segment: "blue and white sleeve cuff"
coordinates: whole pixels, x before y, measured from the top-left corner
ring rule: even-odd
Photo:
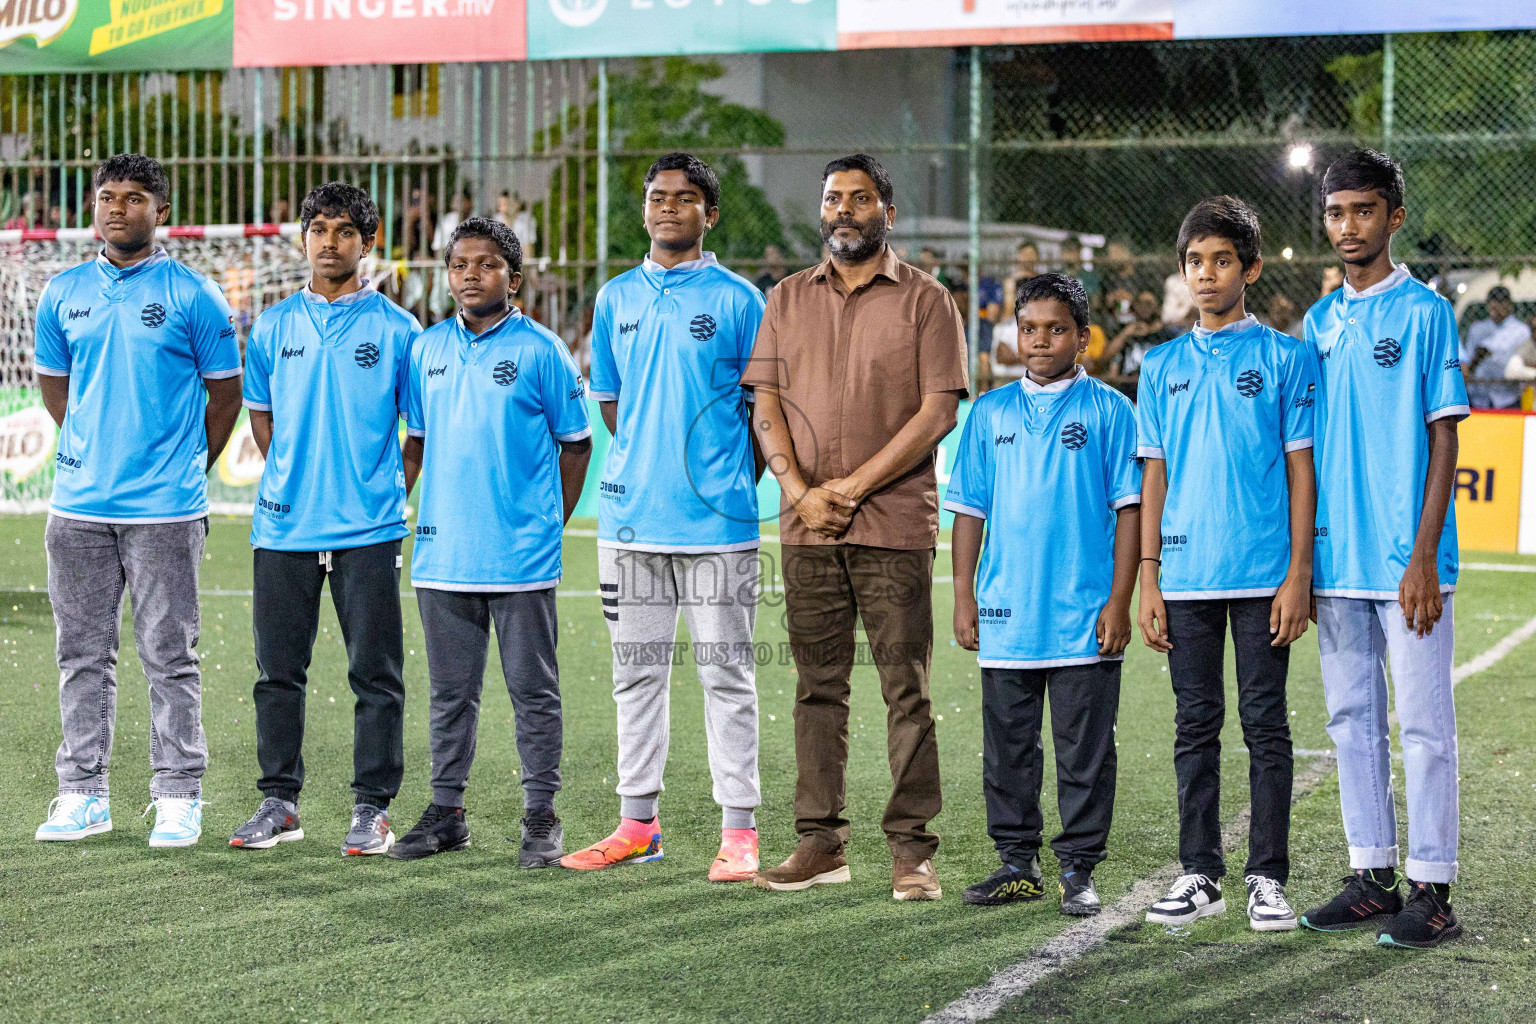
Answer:
[[[34,372],[41,375],[57,377],[69,377],[71,372],[67,369],[56,368],[34,363]]]
[[[980,519],[986,519],[987,515],[986,511],[954,501],[947,500],[942,503],[944,509],[957,514],[961,514]]]
[[[618,401],[619,397],[619,392],[615,391],[613,392],[589,390],[587,395],[590,399],[601,402],[609,402]]]
[[[1166,456],[1163,448],[1150,446],[1139,446],[1136,451],[1136,457],[1144,459],[1150,458],[1157,459],[1166,460]]]
[[[1464,419],[1470,415],[1471,409],[1469,405],[1452,405],[1427,413],[1425,419],[1426,424],[1440,419],[1449,418]]]
[[[1282,450],[1286,453],[1313,448],[1314,446],[1314,440],[1310,437],[1305,438],[1300,438],[1285,442]]]
[[[407,434],[409,437],[424,438],[425,436],[425,429],[407,428]]]
[[[257,402],[250,400],[244,400],[243,405],[248,409],[256,411],[270,412],[272,408],[271,404]]]
[[[1141,505],[1141,498],[1139,493],[1122,496],[1109,503],[1112,510],[1117,510],[1134,505]]]
[[[589,437],[592,433],[590,426],[577,432],[565,434],[554,434],[556,440],[562,442],[575,442]]]
[[[200,374],[204,380],[209,380],[226,379],[239,376],[243,373],[243,367],[238,366],[232,369],[209,371],[205,371]]]

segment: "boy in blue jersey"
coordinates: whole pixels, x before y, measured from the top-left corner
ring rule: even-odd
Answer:
[[[411,343],[421,330],[415,318],[368,285],[358,269],[377,232],[378,210],[366,191],[333,181],[306,195],[299,216],[312,276],[308,286],[260,315],[247,346],[244,392],[254,438],[266,460],[251,528],[254,557],[253,620],[258,677],[253,694],[262,804],[230,838],[230,846],[260,850],[303,837],[297,804],[304,779],[303,744],[307,672],[316,639],[323,587],[328,579],[349,662],[348,680],[354,694],[354,811],[341,851],[348,856],[386,853],[394,841],[387,810],[403,778],[403,642],[399,584],[406,497],[412,482],[404,474],[398,431]]]
[[[610,836],[562,860],[565,868],[592,870],[662,857],[658,805],[668,748],[670,676],[679,612],[686,618],[705,699],[706,730],[714,799],[722,807],[722,843],[708,877],[719,882],[748,881],[759,866],[754,810],[759,804],[757,693],[752,642],[758,591],[757,465],[740,378],[762,318],[764,301],[756,286],[726,269],[701,244],[718,219],[719,182],[710,167],[689,154],[673,153],[654,162],[644,183],[643,218],[652,246],[642,265],[608,282],[598,294],[593,331],[592,390],[613,437],[601,485],[598,538],[600,587],[613,648],[614,695],[618,710],[620,825]]]
[[[1262,931],[1295,929],[1297,917],[1285,898],[1293,763],[1286,702],[1289,645],[1307,629],[1316,489],[1312,457],[1316,364],[1308,346],[1258,323],[1245,309],[1244,292],[1262,274],[1261,233],[1257,215],[1242,201],[1225,196],[1201,201],[1186,216],[1176,241],[1180,266],[1201,318],[1192,332],[1147,352],[1138,389],[1138,454],[1144,459],[1140,626],[1147,645],[1166,655],[1177,708],[1174,760],[1178,785],[1180,878],[1146,915],[1149,922],[1180,925],[1226,910],[1219,881],[1226,872],[1220,833],[1220,733],[1225,713],[1224,650],[1229,622],[1235,649],[1239,714],[1248,755],[1252,814],[1245,877],[1250,927]]]
[[[513,704],[525,810],[521,831],[520,864],[529,868],[552,866],[563,853],[563,833],[552,802],[559,788],[563,731],[556,651],[558,630],[555,589],[561,578],[561,533],[580,496],[591,449],[583,381],[564,343],[509,304],[521,283],[522,247],[506,224],[472,217],[456,227],[445,254],[450,291],[460,307],[457,315],[421,333],[412,348],[408,372],[406,472],[422,474],[412,567],[430,674],[432,801],[417,824],[389,852],[396,859],[415,859],[470,845],[463,797],[472,764],[491,626],[495,627],[504,679]]]
[[[1396,162],[1374,151],[1355,151],[1332,164],[1323,179],[1324,219],[1331,243],[1345,263],[1345,285],[1311,307],[1303,331],[1322,359],[1318,425],[1320,497],[1315,532],[1315,603],[1329,734],[1337,746],[1342,810],[1352,872],[1337,898],[1304,914],[1302,924],[1326,932],[1380,923],[1378,943],[1415,948],[1433,947],[1462,932],[1448,899],[1458,866],[1458,753],[1453,691],[1454,628],[1451,599],[1460,567],[1452,495],[1458,449],[1457,422],[1470,414],[1452,305],[1390,261],[1390,238],[1405,220],[1403,176]],[[1408,893],[1405,903],[1397,888],[1398,845],[1388,724],[1386,664],[1389,657],[1399,721],[1409,820]]]
[[[1131,637],[1130,608],[1139,549],[1140,466],[1135,455],[1135,412],[1124,395],[1088,376],[1076,360],[1088,348],[1090,320],[1087,295],[1079,281],[1052,272],[1020,282],[1015,303],[1024,378],[977,398],[966,424],[943,507],[953,512],[954,634],[961,647],[980,651],[984,736],[983,778],[988,827],[1003,866],[964,892],[967,904],[990,905],[1041,898],[1042,706],[1049,691],[1062,831],[1050,843],[1060,865],[1061,913],[1085,917],[1101,910],[1091,872],[1105,857],[1116,789],[1115,727],[1124,650]]]
[[[37,307],[35,367],[45,407],[60,426],[55,478],[46,533],[49,593],[56,622],[63,740],[55,758],[60,793],[35,837],[40,840],[72,840],[111,830],[108,784],[116,706],[118,631],[124,587],[132,593],[134,639],[149,686],[151,793],[156,814],[149,842],[154,847],[191,846],[201,836],[201,781],[208,759],[200,705],[198,577],[208,525],[206,475],[227,443],[239,410],[241,364],[231,311],[216,285],[154,245],[155,231],[169,217],[169,181],[159,163],[140,155],[119,155],[104,162],[94,173],[94,225],[106,244],[98,258],[59,274],[48,283]]]

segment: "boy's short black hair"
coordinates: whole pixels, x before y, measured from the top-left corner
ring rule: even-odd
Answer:
[[[379,222],[379,212],[372,198],[365,190],[345,182],[331,181],[316,187],[307,194],[301,204],[300,213],[301,228],[305,233],[316,216],[337,217],[344,213],[364,237],[372,237],[376,235]]]
[[[1067,306],[1078,329],[1085,330],[1090,326],[1089,301],[1085,288],[1077,279],[1058,273],[1051,272],[1029,278],[1018,285],[1014,316],[1018,316],[1026,304],[1032,301],[1047,300],[1059,301]]]
[[[1187,250],[1191,243],[1202,238],[1223,238],[1232,242],[1242,267],[1246,270],[1256,262],[1261,254],[1262,236],[1259,219],[1255,211],[1245,202],[1235,197],[1224,195],[1202,200],[1195,205],[1185,217],[1177,237],[1177,253],[1180,269],[1184,267]]]
[[[479,238],[493,241],[508,264],[511,272],[521,272],[523,257],[521,244],[509,226],[498,221],[482,217],[472,217],[464,220],[454,230],[444,254],[445,265],[449,265],[455,245],[463,238]]]
[[[133,182],[142,185],[161,203],[169,202],[170,184],[166,172],[158,161],[140,154],[119,154],[109,158],[96,167],[93,177],[93,190],[99,189],[108,182],[117,181]]]
[[[674,152],[661,157],[650,166],[644,181],[644,189],[647,193],[655,178],[663,171],[679,170],[684,172],[689,182],[701,190],[704,198],[706,209],[719,208],[720,187],[717,175],[705,162],[690,154],[683,152]]]
[[[1381,152],[1369,149],[1358,149],[1348,153],[1331,163],[1323,175],[1320,190],[1324,201],[1330,193],[1343,191],[1378,192],[1386,202],[1389,214],[1404,204],[1405,182],[1400,164]]]
[[[836,159],[828,163],[823,171],[822,182],[824,188],[827,179],[834,173],[850,171],[860,171],[869,176],[874,183],[884,205],[891,206],[894,201],[894,186],[889,172],[874,158],[866,154],[858,153],[852,155]]]

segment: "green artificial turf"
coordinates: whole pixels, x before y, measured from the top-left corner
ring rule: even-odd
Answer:
[[[502,694],[494,651],[467,801],[473,848],[415,863],[340,857],[350,803],[351,717],[341,637],[327,604],[311,671],[303,816],[307,840],[263,852],[230,850],[224,839],[256,806],[247,520],[215,519],[203,570],[204,719],[211,752],[202,843],[188,850],[147,849],[147,691],[130,641],[121,653],[113,833],[72,844],[37,844],[31,837],[56,786],[51,762],[59,733],[41,517],[0,517],[0,771],[8,783],[0,809],[0,1021],[202,1021],[917,1021],[1067,927],[1050,902],[990,911],[962,905],[958,891],[995,867],[980,794],[979,675],[972,656],[950,643],[950,584],[936,585],[933,690],[947,806],[934,825],[944,838],[937,864],[946,893],[935,905],[891,901],[888,855],[877,824],[889,788],[883,709],[873,668],[856,669],[849,778],[852,884],[783,895],[704,880],[718,842],[719,813],[710,798],[700,691],[690,665],[674,672],[672,747],[662,808],[665,860],[598,873],[524,872],[515,866],[520,802],[510,703]],[[1334,1013],[1337,1005],[1429,1008],[1508,1004],[1533,975],[1529,948],[1508,947],[1532,928],[1532,879],[1519,846],[1536,791],[1506,778],[1531,751],[1532,700],[1524,681],[1534,643],[1467,685],[1461,696],[1468,923],[1487,938],[1410,959],[1367,950],[1363,938],[1268,937],[1252,942],[1236,914],[1183,940],[1129,932],[1032,993],[1027,1012],[1141,1019],[1218,1019]],[[557,801],[570,850],[604,836],[616,822],[614,721],[606,633],[597,597],[593,538],[568,536],[566,558],[560,656],[566,716],[565,789]],[[1126,663],[1119,732],[1120,776],[1110,858],[1096,874],[1106,902],[1175,857],[1171,695],[1163,662],[1136,643]],[[767,594],[757,630],[775,656],[760,668],[763,859],[773,864],[793,848],[793,665],[780,658],[782,605]],[[1457,597],[1462,660],[1536,613],[1536,577],[1479,572]],[[425,660],[413,601],[407,599],[406,781],[391,813],[402,834],[429,801]],[[1335,790],[1326,786],[1298,807],[1293,888],[1300,900],[1324,894],[1343,866]],[[1312,634],[1296,645],[1290,686],[1295,744],[1303,750],[1328,747]],[[1224,795],[1229,813],[1246,804],[1246,762],[1234,713],[1227,720]],[[1494,994],[1440,993],[1437,964],[1456,964],[1458,985],[1480,984],[1485,960],[1511,979]],[[1190,980],[1209,975],[1208,998],[1187,991]],[[1392,992],[1377,991],[1371,980],[1390,970]],[[1281,973],[1260,985],[1251,976],[1263,966]],[[1047,831],[1056,825],[1047,772]],[[947,550],[935,573],[949,575]]]

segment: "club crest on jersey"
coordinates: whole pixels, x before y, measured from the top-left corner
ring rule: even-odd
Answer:
[[[503,360],[494,367],[492,373],[493,380],[499,385],[505,387],[512,385],[518,377],[518,368],[515,362],[508,360]]]
[[[701,314],[692,319],[690,326],[690,332],[697,341],[707,341],[713,337],[717,330],[717,322],[707,314]]]
[[[356,348],[354,355],[357,365],[365,369],[370,369],[376,366],[380,360],[381,354],[377,345],[371,342],[364,342]]]
[[[157,303],[152,303],[141,309],[141,323],[145,326],[151,328],[160,328],[164,323],[167,316],[165,308]]]
[[[1248,370],[1239,375],[1236,381],[1237,390],[1244,398],[1252,398],[1258,395],[1263,389],[1262,375],[1256,370]]]
[[[1376,363],[1385,368],[1391,368],[1398,364],[1403,356],[1401,346],[1396,339],[1386,338],[1378,342],[1374,348],[1373,353]]]
[[[1086,428],[1082,423],[1074,421],[1064,425],[1060,435],[1061,443],[1068,449],[1074,451],[1082,449],[1086,445],[1087,433]]]

